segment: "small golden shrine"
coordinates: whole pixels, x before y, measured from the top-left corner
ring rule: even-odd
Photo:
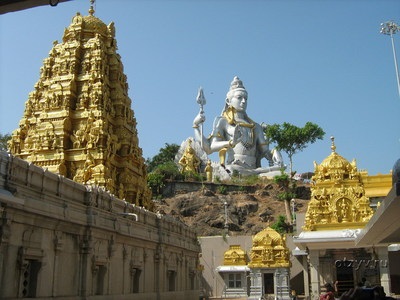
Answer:
[[[305,224],[303,228],[305,231],[324,230],[338,229],[342,228],[351,229],[364,227],[374,213],[370,206],[370,202],[368,197],[366,197],[361,174],[357,168],[355,159],[350,163],[336,152],[336,147],[334,143],[334,137],[331,137],[332,143],[331,147],[332,153],[319,165],[314,161],[315,174],[312,178],[314,184],[311,188],[311,197],[305,218]]]
[[[224,265],[231,266],[240,266],[247,265],[247,263],[246,252],[242,249],[241,249],[240,245],[230,245],[230,247],[224,254]]]
[[[151,192],[147,186],[145,164],[138,141],[137,124],[128,94],[127,78],[124,73],[120,55],[116,52],[117,46],[114,23],[107,25],[95,16],[92,4],[88,16],[83,16],[79,13],[72,18],[72,22],[64,31],[62,42],[55,41],[40,70],[40,78],[26,101],[24,114],[19,124],[19,128],[13,131],[9,145],[9,150],[13,155],[83,184],[90,185],[95,184],[103,187],[120,198],[132,203],[152,209]]]
[[[282,236],[276,231],[270,227],[268,227],[256,234],[253,238],[253,244],[250,256],[251,262],[247,265],[251,268],[289,268],[291,264],[289,260],[289,250],[286,246],[286,241],[284,236]]]

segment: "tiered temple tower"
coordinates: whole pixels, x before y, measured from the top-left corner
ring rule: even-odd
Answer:
[[[124,73],[120,55],[116,51],[117,47],[114,23],[107,25],[95,16],[92,5],[87,16],[77,15],[73,17],[72,22],[64,31],[62,43],[55,41],[49,54],[40,70],[40,78],[25,104],[25,110],[18,129],[13,131],[9,147],[12,154],[37,165],[86,185],[99,185],[124,200],[151,209],[151,193],[147,186],[145,166],[138,140],[137,125],[128,95],[127,77]]]

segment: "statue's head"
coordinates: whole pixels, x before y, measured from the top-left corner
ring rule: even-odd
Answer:
[[[236,91],[240,91],[246,95],[246,99],[247,97],[247,92],[244,86],[243,87],[243,82],[236,76],[235,76],[231,83],[230,88],[226,96],[226,99],[229,100],[234,96],[234,94]]]
[[[248,95],[246,90],[241,80],[240,80],[236,75],[231,83],[230,89],[227,94],[226,98],[226,102],[225,109],[232,108],[237,111],[246,111],[247,105],[247,99]]]

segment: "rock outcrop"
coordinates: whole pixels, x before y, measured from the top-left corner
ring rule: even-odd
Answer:
[[[227,225],[230,235],[253,235],[263,229],[269,224],[273,224],[277,219],[279,215],[285,215],[285,206],[283,202],[278,200],[276,196],[279,191],[277,186],[272,183],[257,186],[250,192],[233,191],[223,194],[206,189],[184,193],[179,193],[172,197],[165,198],[156,202],[156,210],[162,214],[167,214],[172,216],[191,227],[197,231],[198,236],[205,236],[222,235]],[[296,198],[296,212],[305,213],[309,197],[309,187],[305,185],[298,187],[298,198]]]

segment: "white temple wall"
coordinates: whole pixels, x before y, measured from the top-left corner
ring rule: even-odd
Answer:
[[[204,295],[212,297],[223,297],[226,286],[225,282],[220,273],[217,272],[217,267],[223,265],[224,252],[229,249],[229,245],[240,245],[242,249],[249,253],[252,245],[252,236],[215,236],[211,237],[200,237],[199,239],[201,246],[201,255],[200,262],[204,268],[202,275],[203,276],[202,287]]]
[[[334,283],[336,279],[335,278],[336,271],[334,268],[334,260],[330,257],[321,257],[320,262],[320,282],[330,283]],[[320,253],[321,256],[323,255],[323,253]]]
[[[120,200],[102,189],[94,187],[88,188],[9,155],[0,151],[0,299],[15,299],[24,297],[76,299],[78,297],[89,297],[99,299],[131,299],[133,295],[138,300],[163,299],[199,299],[200,276],[197,267],[200,250],[195,232],[170,217],[158,215]],[[173,274],[173,280],[168,278],[169,274]]]

